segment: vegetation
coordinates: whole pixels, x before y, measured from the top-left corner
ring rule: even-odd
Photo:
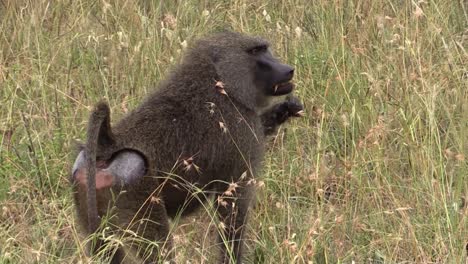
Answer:
[[[0,8],[0,263],[75,263],[88,261],[77,227],[68,180],[71,164],[75,156],[74,141],[84,138],[89,110],[101,98],[109,100],[115,121],[137,105],[177,62],[187,45],[200,36],[225,28],[268,37],[276,54],[296,68],[296,93],[304,102],[307,117],[295,120],[282,128],[271,144],[262,175],[258,175],[259,193],[249,224],[245,263],[467,263],[468,215],[468,164],[465,157],[468,152],[468,50],[468,6],[467,1],[333,0],[251,1],[244,0],[226,1],[88,1],[2,0]],[[209,256],[215,247],[209,241],[217,222],[202,212],[174,226],[178,263],[210,263]]]

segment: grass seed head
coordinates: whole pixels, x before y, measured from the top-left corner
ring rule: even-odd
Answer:
[[[220,81],[217,81],[215,85],[215,87],[218,93],[219,92],[220,94],[227,95],[228,95],[226,91],[225,90],[224,83]]]
[[[226,133],[227,132],[227,128],[223,122],[219,122],[219,125],[222,130],[223,133]]]

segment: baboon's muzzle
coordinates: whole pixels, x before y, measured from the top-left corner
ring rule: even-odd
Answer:
[[[273,68],[277,72],[272,75],[275,76],[279,76],[278,81],[274,82],[273,85],[273,95],[278,96],[287,94],[291,93],[294,88],[294,84],[291,81],[294,75],[294,68],[286,64],[276,63]]]

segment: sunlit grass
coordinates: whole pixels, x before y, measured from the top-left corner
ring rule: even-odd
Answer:
[[[102,98],[109,100],[114,121],[137,105],[178,61],[187,44],[205,34],[225,28],[265,36],[271,41],[276,55],[296,67],[296,93],[304,103],[307,115],[284,126],[270,144],[255,205],[250,218],[247,235],[246,263],[424,263],[463,263],[467,261],[468,215],[468,165],[466,159],[468,147],[468,100],[467,7],[464,1],[306,1],[178,1],[118,1],[0,1],[0,204],[0,263],[75,263],[86,260],[83,242],[79,234],[68,182],[70,167],[75,154],[74,141],[83,139],[89,108]],[[179,263],[213,263],[214,241],[218,224],[213,218],[213,205],[208,204],[203,211],[178,222],[173,228],[176,255]]]

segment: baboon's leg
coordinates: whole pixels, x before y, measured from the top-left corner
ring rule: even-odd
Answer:
[[[221,248],[221,258],[220,263],[230,264],[235,263],[241,263],[242,259],[243,236],[244,228],[246,224],[248,209],[254,193],[254,186],[251,181],[242,181],[235,184],[226,185],[226,192],[217,195],[217,210],[219,218],[221,222],[220,227],[224,229],[224,232],[220,232],[219,240],[219,244]]]
[[[162,263],[166,261],[172,263],[174,256],[172,249],[172,237],[169,235],[170,227],[165,207],[162,201],[156,198],[150,199],[143,206],[131,200],[131,194],[125,202],[119,204],[124,204],[126,208],[119,208],[118,215],[119,226],[130,231],[125,236],[131,238],[129,242],[124,244],[132,248],[132,251],[136,256],[139,261],[133,263]],[[133,234],[137,234],[136,238]],[[123,261],[126,263],[131,261]]]

